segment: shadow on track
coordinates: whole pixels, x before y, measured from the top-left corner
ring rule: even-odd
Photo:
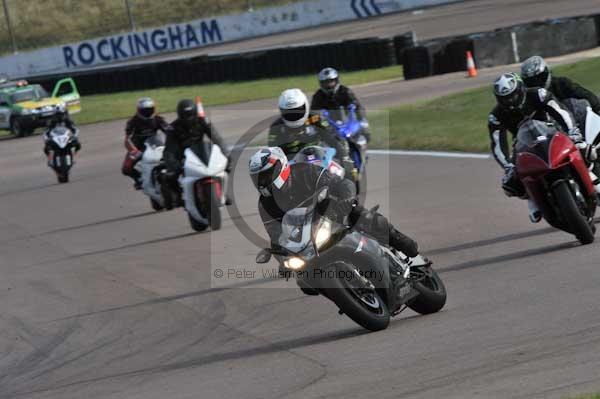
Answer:
[[[510,234],[493,238],[487,239],[446,247],[425,251],[427,255],[433,256],[446,253],[453,252],[487,246],[521,239],[549,234],[556,232],[560,232],[561,231],[552,227],[548,227],[542,229],[531,231]],[[600,222],[600,217],[593,220],[596,224]]]
[[[578,242],[570,242],[558,245],[551,245],[539,248],[521,251],[505,255],[501,255],[477,260],[469,261],[443,268],[439,268],[437,269],[441,274],[454,271],[458,271],[466,269],[491,265],[493,264],[522,259],[534,256],[547,254],[581,246]]]

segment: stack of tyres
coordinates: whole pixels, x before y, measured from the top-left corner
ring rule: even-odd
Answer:
[[[401,35],[395,36],[393,39],[396,58],[398,64],[402,63],[404,51],[409,48],[414,47],[417,45],[416,37],[415,33],[412,31]]]
[[[433,75],[434,70],[433,65],[433,58],[429,47],[425,46],[418,46],[410,48],[404,50],[402,62],[404,66],[404,76],[406,80],[427,77]]]

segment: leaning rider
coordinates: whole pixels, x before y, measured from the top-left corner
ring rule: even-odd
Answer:
[[[513,157],[514,151],[509,150],[507,132],[511,133],[513,137],[513,145],[521,122],[528,116],[533,116],[533,119],[550,122],[555,122],[563,129],[582,151],[588,162],[594,162],[598,157],[593,147],[586,144],[569,111],[560,104],[552,94],[543,88],[533,88],[527,89],[522,79],[517,74],[508,73],[500,76],[494,83],[494,94],[498,103],[488,116],[488,126],[492,153],[497,162],[504,168],[505,173],[502,179],[502,188],[507,196],[511,197],[528,198],[523,185],[517,177]],[[534,224],[541,220],[542,214],[533,201],[529,200],[530,219]]]

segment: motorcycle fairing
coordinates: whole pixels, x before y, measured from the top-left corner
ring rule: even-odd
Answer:
[[[188,147],[184,152],[185,159],[184,166],[184,173],[180,180],[185,207],[186,211],[198,222],[208,224],[208,220],[200,214],[196,200],[196,183],[205,179],[216,177],[221,179],[225,183],[226,175],[225,170],[227,166],[227,159],[218,146],[213,144],[210,150],[208,165],[204,164],[200,158]]]

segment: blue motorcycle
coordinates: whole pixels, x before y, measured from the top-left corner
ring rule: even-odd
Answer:
[[[356,170],[356,174],[352,177],[356,184],[357,194],[361,194],[361,185],[366,185],[366,164],[368,159],[366,154],[367,148],[367,139],[362,133],[363,129],[361,122],[357,119],[356,110],[356,105],[352,104],[349,107],[346,120],[336,120],[332,118],[330,112],[326,110],[322,112],[323,118],[328,121],[339,137],[347,141],[349,145],[350,155]]]

